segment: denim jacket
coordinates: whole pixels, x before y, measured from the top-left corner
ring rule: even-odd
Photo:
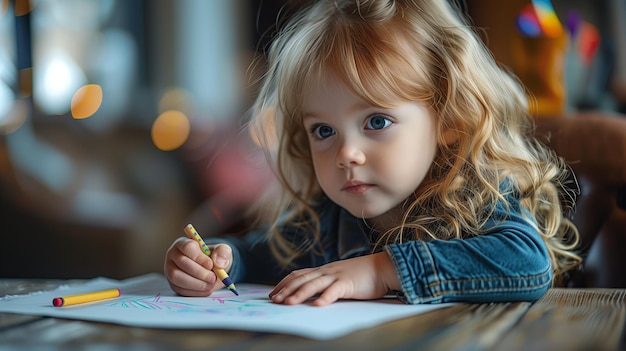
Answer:
[[[401,284],[401,291],[396,292],[399,298],[407,303],[534,301],[541,297],[551,285],[552,277],[551,262],[545,244],[532,221],[521,215],[524,210],[514,196],[508,196],[509,205],[508,210],[504,204],[498,204],[486,226],[487,234],[464,239],[422,241],[418,240],[388,245],[383,248],[390,256]],[[321,232],[321,246],[298,258],[295,263],[296,268],[316,267],[333,261],[365,255],[371,253],[370,231],[362,220],[352,215],[329,200],[320,206]],[[282,269],[270,253],[266,237],[262,231],[249,233],[245,238],[224,238],[233,248],[233,264],[229,274],[234,281],[275,284],[292,270]],[[282,232],[294,243],[302,243],[309,235],[303,228],[285,227]]]

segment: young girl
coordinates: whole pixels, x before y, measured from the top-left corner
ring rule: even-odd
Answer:
[[[528,136],[532,132],[525,92],[518,83],[498,67],[482,43],[454,8],[444,0],[319,0],[295,15],[274,41],[269,52],[269,66],[254,108],[250,130],[267,151],[282,187],[280,195],[265,199],[261,205],[269,208],[269,225],[242,238],[223,239],[228,245],[216,245],[211,259],[203,255],[195,241],[180,237],[169,249],[165,260],[165,274],[176,293],[189,296],[205,296],[222,287],[211,270],[214,265],[228,270],[233,280],[276,284],[269,297],[276,303],[325,305],[340,299],[376,299],[394,291],[406,303],[526,301],[536,300],[553,284],[560,283],[564,273],[581,262],[574,250],[579,241],[577,229],[563,215],[564,206],[573,205],[573,198],[563,184],[570,176],[563,162],[555,154]]]

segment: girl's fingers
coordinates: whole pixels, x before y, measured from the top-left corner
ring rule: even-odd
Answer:
[[[216,275],[211,270],[213,263],[199,248],[195,242],[186,238],[184,238],[176,241],[168,251],[166,260],[165,273],[173,290],[182,295],[189,296],[207,296],[215,286],[217,279]]]
[[[196,241],[185,237],[181,237],[174,242],[167,251],[164,267],[164,272],[170,285],[175,292],[184,296],[209,296],[213,291],[224,286],[213,271],[216,266],[229,269],[232,263],[232,249],[229,245],[223,244],[219,244],[212,248],[212,255],[216,254],[216,260],[222,264],[216,264],[212,257],[207,256],[202,250]]]
[[[199,260],[203,263],[199,263],[197,258],[192,258],[188,256],[182,255],[174,262],[178,270],[181,274],[185,274],[191,277],[196,279],[210,284],[214,284],[216,280],[216,277],[212,270],[207,268],[207,263],[211,264],[210,263],[208,258]]]
[[[229,245],[225,244],[216,244],[211,250],[211,258],[215,265],[228,271],[230,269],[232,262],[232,249]]]
[[[345,290],[341,284],[335,282],[328,287],[321,293],[322,294],[311,303],[316,306],[324,306],[332,303],[345,296]]]
[[[213,268],[213,263],[211,259],[201,250],[198,244],[194,241],[188,238],[184,238],[185,240],[180,241],[177,246],[181,254],[186,257],[191,259],[199,265],[204,267],[209,270]]]
[[[184,273],[180,270],[174,270],[171,277],[170,281],[170,285],[174,291],[181,295],[186,296],[209,296],[211,293],[215,284],[207,283],[206,281],[200,280],[196,278]]]
[[[321,293],[325,293],[332,285],[336,281],[333,276],[318,274],[314,271],[299,276],[289,281],[278,291],[274,294],[270,296],[273,302],[288,304],[290,305],[303,303]],[[332,294],[326,299],[331,300],[332,298]]]
[[[294,279],[298,279],[301,276],[308,273],[311,269],[300,269],[302,270],[293,271],[282,279],[273,289],[269,294],[270,299],[271,298],[275,295],[282,291],[283,289],[291,284]]]

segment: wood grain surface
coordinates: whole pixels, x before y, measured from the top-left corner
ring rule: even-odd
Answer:
[[[524,302],[480,304],[460,304],[397,320],[331,340],[315,340],[289,335],[229,330],[177,330],[129,327],[111,324],[12,314],[0,313],[0,350],[26,349],[71,350],[97,349],[104,350],[306,350],[537,350],[624,350],[624,331],[626,315],[626,289],[567,289],[555,288],[549,290],[543,298],[533,304]],[[81,284],[81,281],[56,281],[0,279],[0,296],[12,295],[51,289],[63,284]]]

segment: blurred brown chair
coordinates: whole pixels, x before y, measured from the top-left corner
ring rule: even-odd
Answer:
[[[536,134],[540,140],[548,143],[561,156],[565,159],[572,168],[578,180],[580,192],[572,219],[581,232],[584,262],[580,271],[573,272],[570,285],[574,287],[626,287],[626,276],[623,272],[626,265],[626,115],[601,112],[583,112],[551,118],[540,118],[536,120]]]

